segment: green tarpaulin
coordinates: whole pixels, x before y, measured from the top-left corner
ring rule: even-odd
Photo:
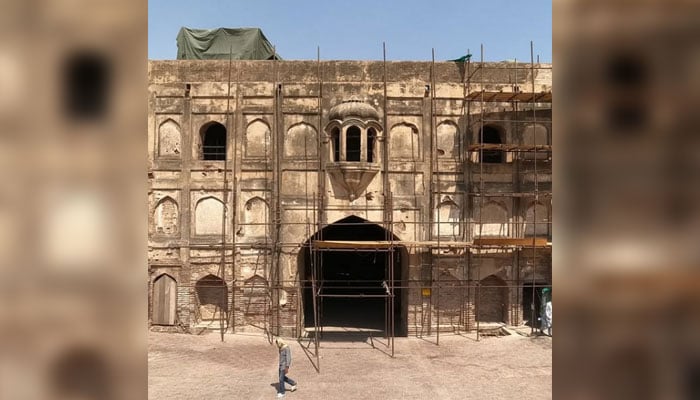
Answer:
[[[450,60],[447,61],[458,62],[466,62],[466,61],[471,59],[472,55],[470,54],[468,54],[466,55],[456,59]]]
[[[178,32],[177,43],[178,48],[177,59],[194,60],[204,60],[221,59],[228,60],[230,53],[233,60],[263,60],[280,59],[275,53],[272,45],[267,39],[259,28],[241,28],[193,29],[184,27]]]

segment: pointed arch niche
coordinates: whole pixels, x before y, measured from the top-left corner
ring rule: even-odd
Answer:
[[[196,205],[195,210],[195,235],[220,235],[222,232],[222,220],[224,212],[224,205],[220,199],[210,196],[199,200]]]
[[[420,156],[420,137],[418,129],[415,125],[405,122],[401,122],[392,126],[390,133],[391,142],[390,147],[390,157],[393,159],[399,159],[415,161],[419,160]]]
[[[269,207],[267,202],[263,198],[256,196],[246,201],[243,210],[243,220],[245,236],[251,238],[265,238],[268,232],[268,223],[270,222],[269,213]]]
[[[438,158],[453,159],[458,160],[460,159],[459,142],[459,130],[457,125],[453,121],[447,120],[438,124],[436,129],[437,133],[437,146]]]
[[[479,223],[481,220],[482,225],[481,234],[482,237],[509,237],[508,213],[507,208],[498,202],[492,201],[485,204],[482,211],[477,207],[474,212],[474,237],[479,237]]]
[[[445,196],[441,202],[437,207],[435,211],[435,227],[434,231],[437,236],[442,237],[448,237],[454,240],[458,239],[461,235],[460,227],[461,215],[461,209],[450,196]]]
[[[169,196],[167,196],[160,200],[155,208],[153,218],[153,222],[156,234],[173,235],[178,234],[179,222],[179,214],[177,202]]]
[[[181,153],[181,130],[179,124],[169,117],[158,126],[158,156],[161,157],[179,158]]]
[[[537,236],[538,237],[550,237],[550,220],[548,207],[541,203],[537,202],[538,203],[531,203],[526,210],[525,215],[525,224],[524,235],[527,237]]]
[[[522,136],[521,138],[523,146],[540,146],[549,145],[548,134],[547,128],[541,124],[529,124],[523,130]],[[521,158],[530,160],[539,159],[546,159],[550,156],[547,152],[543,151],[534,152],[534,151],[521,152]]]
[[[287,130],[287,134],[285,136],[285,155],[287,158],[302,159],[312,159],[317,157],[317,130],[311,125],[305,122],[301,122],[293,125]]]
[[[251,121],[246,128],[244,153],[246,158],[267,158],[271,153],[271,142],[270,138],[271,132],[270,127],[267,122],[260,118],[258,118]]]

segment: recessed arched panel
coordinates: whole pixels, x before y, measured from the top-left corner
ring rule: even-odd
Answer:
[[[302,122],[294,125],[289,128],[285,137],[285,156],[289,158],[315,158],[317,155],[317,131],[314,127],[307,123]]]
[[[459,144],[459,131],[457,125],[451,121],[444,121],[437,126],[437,150],[439,158],[456,159],[460,159]]]
[[[243,217],[246,228],[245,227],[246,236],[255,238],[264,237],[267,235],[267,223],[269,220],[269,208],[267,202],[261,198],[256,196],[246,202],[243,211],[244,213]]]
[[[545,237],[549,235],[549,212],[547,207],[540,203],[536,203],[529,206],[526,211],[525,222],[525,236],[531,236],[535,235],[539,237]]]
[[[406,123],[400,123],[392,127],[390,131],[390,139],[391,143],[390,150],[390,157],[393,159],[408,159],[414,161],[419,159],[420,149],[420,138],[418,132],[418,128],[414,125]]]
[[[164,197],[155,208],[153,221],[156,233],[160,234],[171,235],[178,233],[179,215],[177,203],[171,197]]]
[[[549,145],[547,128],[540,124],[532,124],[525,127],[522,134],[522,145],[527,146],[538,146]],[[544,159],[548,158],[547,152],[541,151],[536,152],[533,151],[520,153],[524,159]]]
[[[207,235],[222,234],[222,220],[224,212],[224,205],[220,200],[212,197],[208,197],[199,201],[196,206],[195,213],[195,234],[200,235]]]
[[[162,157],[180,157],[181,151],[181,130],[179,125],[171,119],[167,119],[158,127],[158,155]]]
[[[177,284],[174,278],[166,274],[162,274],[156,278],[153,285],[152,305],[152,323],[158,325],[174,325],[176,318],[176,310]]]
[[[509,235],[508,222],[508,212],[506,208],[495,202],[490,202],[484,205],[483,210],[476,209],[474,218],[476,223],[474,235],[478,237],[480,233],[482,237],[506,237]],[[479,230],[479,222],[482,222],[481,232]]]
[[[451,200],[446,200],[438,205],[435,216],[436,235],[443,237],[450,237],[455,239],[460,236],[460,231],[461,209]]]
[[[264,323],[265,317],[269,312],[270,308],[270,299],[269,286],[267,280],[258,275],[255,275],[244,281],[243,288],[243,303],[241,309],[242,309],[248,323],[255,323],[260,322]]]
[[[246,130],[245,141],[245,156],[249,158],[267,158],[271,152],[271,143],[270,139],[271,131],[269,125],[262,120],[256,119],[249,124]]]

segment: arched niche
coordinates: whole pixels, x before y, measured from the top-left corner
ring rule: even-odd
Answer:
[[[250,158],[267,158],[271,153],[271,142],[270,138],[271,132],[269,125],[261,119],[256,119],[249,123],[246,129],[244,148],[245,157]]]
[[[195,234],[200,235],[220,235],[222,232],[222,219],[224,216],[224,204],[218,199],[214,197],[205,197],[197,202],[195,210]]]
[[[270,220],[269,215],[269,207],[267,202],[260,197],[257,196],[250,199],[245,203],[243,213],[243,219],[245,226],[245,236],[255,238],[266,237],[268,230],[268,224]]]
[[[269,285],[267,280],[261,276],[256,274],[244,281],[242,291],[243,289],[243,303],[242,308],[244,315],[248,318],[259,319],[263,320],[268,312],[269,314],[270,302]]]
[[[289,158],[315,158],[317,155],[317,148],[318,144],[317,139],[317,131],[312,125],[302,122],[293,125],[287,130],[287,134],[285,136],[285,156]]]
[[[526,210],[525,215],[525,227],[524,232],[525,236],[531,237],[534,235],[538,237],[549,237],[550,227],[549,208],[539,202],[530,204]]]
[[[483,209],[476,208],[474,217],[475,223],[476,221],[474,236],[478,237],[480,232],[482,237],[506,237],[509,235],[508,216],[508,210],[501,204],[493,201],[485,204]],[[482,221],[481,232],[479,230],[479,222]]]
[[[173,120],[169,118],[160,124],[158,128],[158,156],[163,157],[180,157],[181,151],[181,130],[179,125]]]
[[[547,128],[541,124],[529,124],[523,130],[521,141],[523,146],[538,146],[549,145],[548,134]],[[522,152],[520,156],[524,159],[547,159],[549,156],[547,152],[543,151],[534,152],[534,151]]]
[[[418,128],[412,124],[403,122],[393,126],[390,131],[390,138],[391,142],[390,149],[390,157],[393,159],[403,159],[415,161],[419,159],[420,149],[420,138]]]
[[[437,148],[438,158],[455,159],[460,159],[459,144],[459,130],[457,125],[452,121],[443,121],[436,127],[437,135]]]
[[[436,225],[435,233],[441,237],[449,237],[455,239],[460,236],[461,209],[451,198],[447,197],[437,207],[435,211],[435,227]]]
[[[178,206],[174,199],[166,197],[160,200],[155,208],[153,221],[156,234],[173,235],[178,232],[179,224],[179,215]]]

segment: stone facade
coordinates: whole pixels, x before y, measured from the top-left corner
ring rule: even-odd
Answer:
[[[480,321],[519,324],[529,318],[528,285],[551,285],[551,247],[504,246],[486,249],[471,248],[475,238],[551,238],[551,103],[524,103],[465,100],[468,95],[482,89],[490,93],[551,92],[551,66],[507,63],[462,63],[322,61],[154,61],[149,62],[149,312],[153,328],[185,330],[224,323],[229,331],[268,330],[276,334],[301,335],[309,322],[309,240],[351,235],[353,240],[386,239],[400,243],[392,258],[383,258],[385,265],[394,265],[397,293],[395,315],[397,335],[474,328],[477,312]],[[365,235],[347,230],[335,235],[328,228],[337,222],[377,225]],[[473,152],[483,135],[484,143],[507,145]],[[545,148],[537,153],[521,151],[532,142]],[[174,321],[163,307],[173,307]],[[535,182],[540,196],[535,202]]]

